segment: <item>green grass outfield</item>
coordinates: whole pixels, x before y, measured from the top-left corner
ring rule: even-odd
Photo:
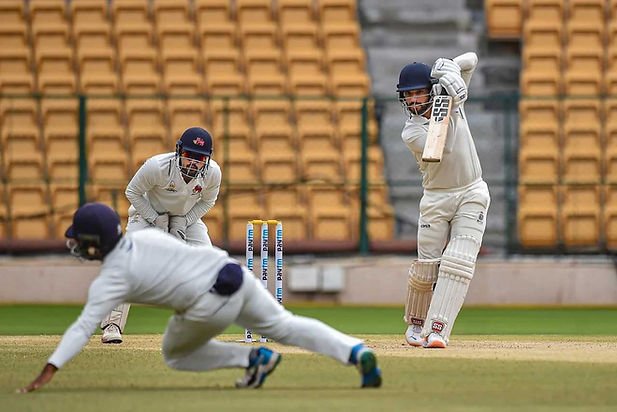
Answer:
[[[431,350],[412,348],[402,344],[402,307],[290,306],[295,313],[315,317],[345,332],[361,336],[378,354],[384,374],[384,386],[377,390],[358,390],[359,378],[354,368],[342,366],[329,358],[268,343],[283,353],[283,361],[261,390],[236,390],[232,385],[242,370],[226,370],[203,373],[177,372],[166,367],[160,353],[161,335],[171,311],[141,306],[132,306],[124,345],[101,345],[98,336],[43,389],[28,395],[15,395],[14,390],[33,379],[57,344],[61,334],[79,314],[81,306],[49,306],[11,305],[0,308],[0,411],[175,411],[235,410],[242,411],[392,411],[422,409],[440,410],[617,410],[617,308],[562,309],[466,308],[461,313],[448,350]],[[240,328],[232,327],[221,339],[234,340],[242,337]]]

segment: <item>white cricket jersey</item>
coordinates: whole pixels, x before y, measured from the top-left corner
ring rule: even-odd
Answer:
[[[178,168],[174,152],[154,156],[148,159],[140,168],[129,183],[126,189],[126,195],[131,204],[129,208],[129,217],[137,213],[149,222],[153,222],[159,214],[166,213],[179,216],[186,216],[190,223],[199,219],[210,209],[214,206],[219,192],[221,181],[221,170],[219,166],[214,160],[210,160],[209,167],[205,178],[199,177],[194,178],[187,185]]]
[[[219,270],[227,263],[236,261],[228,256],[227,252],[215,247],[190,246],[172,236],[154,228],[128,233],[104,259],[99,275],[90,285],[87,301],[78,319],[67,329],[60,343],[47,362],[59,368],[79,353],[87,343],[103,318],[109,314],[113,308],[123,303],[143,303],[165,307],[181,313],[187,310],[203,295],[209,292],[214,284]]]
[[[441,162],[422,162],[422,155],[428,131],[429,120],[422,116],[414,116],[406,121],[401,138],[415,157],[423,177],[422,185],[426,189],[451,189],[464,187],[482,179],[482,170],[473,139],[468,126],[463,106],[454,109],[450,118],[446,144]]]

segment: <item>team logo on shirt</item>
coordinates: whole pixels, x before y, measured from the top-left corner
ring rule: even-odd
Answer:
[[[484,219],[484,212],[482,211],[481,210],[478,216],[477,221],[479,223],[483,223]]]
[[[205,141],[202,138],[198,137],[197,138],[193,140],[194,145],[203,146],[205,145]]]
[[[170,192],[177,192],[176,186],[174,182],[172,181],[163,189]]]
[[[202,189],[203,188],[199,185],[197,185],[193,188],[192,192],[192,196],[193,195],[201,193]]]

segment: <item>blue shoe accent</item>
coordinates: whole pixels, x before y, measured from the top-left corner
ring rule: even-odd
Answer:
[[[362,388],[377,388],[381,386],[382,382],[382,374],[380,369],[377,365],[377,360],[376,356],[373,351],[367,349],[360,354],[359,362],[358,366],[362,375]]]
[[[267,376],[272,373],[280,362],[282,358],[280,354],[264,347],[260,347],[252,350],[249,356],[249,365],[246,369],[245,376],[236,382],[236,388],[258,388],[262,386]]]
[[[354,365],[357,365],[358,361],[358,353],[365,348],[364,344],[360,343],[361,344],[358,344],[353,347],[352,348],[349,360],[349,364],[350,363]]]

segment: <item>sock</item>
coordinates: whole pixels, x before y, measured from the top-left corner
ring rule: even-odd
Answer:
[[[360,356],[359,355],[366,350],[366,347],[361,343],[356,345],[352,348],[351,353],[349,359],[349,363],[354,364],[352,365],[357,365]]]

